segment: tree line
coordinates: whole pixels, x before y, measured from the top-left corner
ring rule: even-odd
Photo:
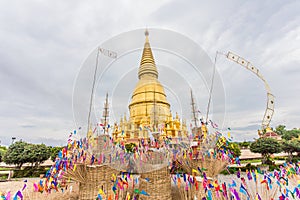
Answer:
[[[21,168],[23,164],[28,163],[30,163],[32,167],[39,167],[39,165],[50,158],[54,161],[55,160],[58,153],[64,147],[57,147],[47,146],[44,144],[33,144],[22,141],[18,141],[10,145],[8,149],[1,147],[2,150],[0,154],[0,159],[7,164],[12,164],[17,166],[17,168]]]
[[[253,142],[246,142],[246,141],[238,143],[231,142],[227,147],[232,151],[235,156],[241,156],[240,148],[250,148],[250,151],[254,153],[258,153],[262,154],[262,163],[267,164],[271,162],[270,156],[275,153],[285,152],[288,153],[288,160],[291,161],[293,160],[293,153],[297,153],[297,160],[300,156],[300,130],[296,129],[286,130],[286,127],[284,125],[280,125],[275,128],[274,132],[281,136],[282,140],[281,141],[271,138],[265,137],[267,138],[262,137],[258,139]],[[57,157],[58,153],[64,147],[55,147],[47,146],[44,144],[33,144],[22,141],[18,141],[10,145],[8,149],[0,146],[0,161],[3,161],[7,164],[11,164],[15,165],[20,169],[24,163],[31,163],[32,167],[37,167],[46,160],[50,158],[54,161]],[[133,147],[129,146],[127,147],[130,149]]]

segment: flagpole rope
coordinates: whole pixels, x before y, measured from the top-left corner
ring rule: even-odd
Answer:
[[[97,50],[96,62],[94,74],[93,79],[92,90],[90,99],[90,103],[88,117],[87,134],[89,132],[90,126],[90,121],[91,113],[93,98],[95,85],[97,70],[98,66],[98,62],[100,47],[98,47]]]
[[[206,119],[206,124],[208,121],[208,116],[210,108],[211,100],[212,96],[212,92],[214,83],[214,76],[215,78],[216,65],[217,57],[219,53],[218,50],[215,55],[213,70],[211,85],[211,87],[209,93],[209,99],[207,108]]]

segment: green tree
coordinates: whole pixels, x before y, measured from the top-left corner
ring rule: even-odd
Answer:
[[[7,164],[12,164],[17,165],[18,168],[21,168],[24,163],[28,162],[30,156],[26,150],[26,146],[28,146],[28,143],[22,141],[18,141],[11,145],[9,147],[3,158],[3,161]]]
[[[24,163],[30,163],[36,167],[40,166],[39,165],[50,157],[50,152],[48,148],[45,144],[32,144],[21,141],[19,141],[9,146],[9,147],[3,158],[4,162],[8,164],[12,164],[17,165],[18,168],[21,168]]]
[[[2,162],[2,159],[7,150],[8,149],[4,146],[0,146],[0,162]]]
[[[241,148],[248,148],[249,147],[251,143],[250,142],[244,141],[245,142],[240,142],[239,145]]]
[[[281,146],[278,141],[272,138],[260,138],[255,141],[256,142],[251,143],[250,147],[250,151],[256,153],[261,153],[263,158],[262,161],[263,164],[270,162],[270,155],[276,153],[278,153],[282,151]]]
[[[284,135],[285,131],[286,133],[286,128],[285,130],[286,126],[284,125],[279,125],[275,128],[275,132],[279,135]]]
[[[29,154],[30,156],[27,162],[29,162],[36,167],[37,167],[42,163],[48,159],[50,158],[50,152],[48,147],[44,144],[28,144],[25,148],[25,152]]]
[[[286,140],[290,140],[294,138],[298,138],[300,135],[300,130],[296,129],[291,129],[293,130],[288,130],[282,135],[282,139]]]
[[[299,138],[300,134],[300,130],[294,129],[290,130],[287,130],[282,136],[283,141],[282,144],[283,150],[289,154],[288,158],[290,162],[293,158],[293,153],[296,152],[299,154],[300,150],[300,140]]]
[[[239,145],[236,143],[229,143],[227,148],[232,152],[235,157],[239,157],[241,155],[241,151]]]
[[[51,160],[54,162],[58,154],[64,147],[49,147]]]
[[[295,138],[291,140],[284,140],[282,144],[282,148],[284,152],[288,153],[289,157],[288,156],[289,160],[290,162],[293,158],[293,153],[295,152],[299,153],[300,151],[300,140],[296,138]]]

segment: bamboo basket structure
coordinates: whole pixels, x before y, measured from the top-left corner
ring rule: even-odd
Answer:
[[[129,172],[135,174],[140,174],[160,169],[164,166],[168,166],[168,160],[163,152],[157,152],[147,151],[149,152],[143,154],[140,159],[134,159],[132,155],[126,158],[126,161],[123,162],[119,160],[113,161],[115,162],[110,163],[110,166],[112,166],[112,168],[116,169],[119,171],[124,171]]]
[[[89,152],[97,158],[99,157],[102,152],[103,155],[104,153],[107,158],[108,156],[111,152],[110,147],[111,149],[111,143],[109,141],[109,135],[105,134],[106,135],[100,135],[94,138],[93,137],[93,142],[95,143],[94,147],[93,147],[89,150],[92,152]]]
[[[193,160],[187,159],[182,159],[184,158],[179,159],[179,162],[183,168],[188,174],[192,174],[192,170],[194,169],[197,170],[199,166],[200,169],[205,169],[205,171],[204,171],[208,177],[212,177],[213,178],[217,176],[221,171],[225,169],[228,163],[228,161],[220,159],[221,158],[214,158],[210,157],[210,158],[207,157],[202,160],[203,159],[191,159]]]
[[[191,200],[198,199],[200,200],[204,198],[205,196],[207,199],[207,193],[206,193],[204,188],[200,186],[202,184],[201,180],[200,183],[198,180],[199,186],[198,190],[193,186],[187,190],[186,191],[185,186],[182,186],[179,188],[180,200]],[[222,200],[226,200],[220,192],[218,198],[214,189],[211,190],[212,198],[213,200],[215,199]]]
[[[64,176],[65,178],[70,179],[69,178],[79,183],[79,200],[95,199],[98,195],[99,189],[103,190],[107,197],[110,196],[115,199],[121,200],[125,199],[127,194],[129,193],[131,197],[136,196],[140,199],[159,199],[166,200],[171,199],[171,187],[170,174],[168,168],[168,163],[164,153],[160,152],[149,152],[144,154],[142,159],[133,159],[133,156],[127,157],[124,161],[118,160],[111,163],[106,162],[101,165],[88,165],[88,163],[78,164],[75,170],[69,169]],[[132,173],[136,176],[140,175],[140,185],[136,185],[132,184],[132,180],[128,180],[129,186],[121,190],[117,189],[116,193],[118,197],[113,193],[112,188],[114,183],[111,180],[112,174],[115,174],[118,178],[121,172],[128,172]],[[134,189],[131,185],[147,192],[150,196],[134,194]],[[150,178],[149,182],[145,181],[146,178]],[[89,153],[87,156],[90,157]]]
[[[185,190],[185,186],[181,186],[179,189],[180,199],[183,200],[194,200],[195,198],[196,197],[200,199],[201,199],[206,196],[205,192],[203,188],[200,188],[199,191],[196,191],[194,187],[190,188],[188,189],[190,190]]]
[[[170,200],[172,199],[171,192],[171,186],[170,175],[169,170],[167,166],[165,166],[161,168],[150,172],[142,173],[140,179],[140,190],[143,190],[147,192],[150,196],[141,195],[139,198],[141,200],[151,200],[155,199],[166,200]]]
[[[181,163],[181,167],[189,174],[194,174],[193,169],[197,170],[198,168],[203,169],[206,174],[206,176],[210,178],[215,179],[220,172],[225,169],[229,161],[223,160],[220,158],[206,157],[202,160],[203,159],[180,159],[179,163]],[[180,199],[184,200],[188,200],[201,199],[207,196],[203,187],[201,187],[202,183],[202,181],[198,181],[199,186],[197,191],[196,188],[193,184],[187,191],[184,184],[179,188]],[[213,188],[211,191],[213,199],[218,199],[222,200],[224,199],[220,193],[219,197],[218,198]]]
[[[206,169],[206,171],[205,172],[208,177],[212,177],[213,178],[217,176],[221,171],[225,169],[228,164],[228,161],[227,161],[217,158],[216,159],[211,157],[209,158],[206,157],[204,160],[198,159],[193,159],[191,163],[191,165],[193,169],[197,169],[198,167]]]
[[[107,196],[111,195],[112,196],[114,195],[112,190],[111,189],[113,185],[112,181],[111,180],[111,176],[114,172],[114,174],[119,174],[119,171],[113,169],[106,165],[94,165],[92,166],[83,164],[77,166],[76,170],[68,170],[66,174],[64,175],[66,178],[70,178],[74,180],[75,181],[79,182],[79,199],[82,200],[87,200],[94,199],[98,196],[99,189],[102,189]]]
[[[84,163],[78,164],[75,170],[71,169],[67,171],[64,177],[68,179],[71,179],[79,183],[79,200],[95,199],[97,196],[100,188],[104,191],[106,197],[102,196],[103,200],[110,196],[114,199],[122,200],[125,199],[128,194],[132,197],[143,200],[153,199],[172,200],[171,191],[171,184],[170,175],[168,167],[168,155],[164,149],[156,150],[158,149],[150,149],[141,154],[137,157],[133,154],[125,153],[123,149],[119,149],[117,148],[112,150],[111,145],[107,142],[108,140],[107,136],[100,136],[93,140],[93,144],[86,156],[87,158]],[[114,183],[111,180],[112,174],[116,175],[119,179],[121,172],[129,173],[136,177],[139,177],[139,184],[135,185],[133,180],[128,180],[128,186],[122,188],[117,185],[116,195],[112,189]],[[103,155],[107,158],[114,154],[118,154],[117,158],[107,159],[102,164],[97,162],[98,158]],[[90,165],[90,159],[92,155],[95,157],[95,163],[99,165]],[[139,191],[144,191],[150,195],[149,196],[135,192],[135,189],[139,189]]]

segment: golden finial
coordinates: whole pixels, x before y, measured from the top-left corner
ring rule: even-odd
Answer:
[[[149,37],[149,32],[147,28],[146,27],[145,34],[145,42],[142,57],[138,74],[139,79],[142,77],[154,78],[158,78],[158,72],[156,68],[155,63],[150,45],[148,35]]]
[[[148,37],[149,36],[149,32],[147,28],[146,28],[145,32],[145,36]]]

